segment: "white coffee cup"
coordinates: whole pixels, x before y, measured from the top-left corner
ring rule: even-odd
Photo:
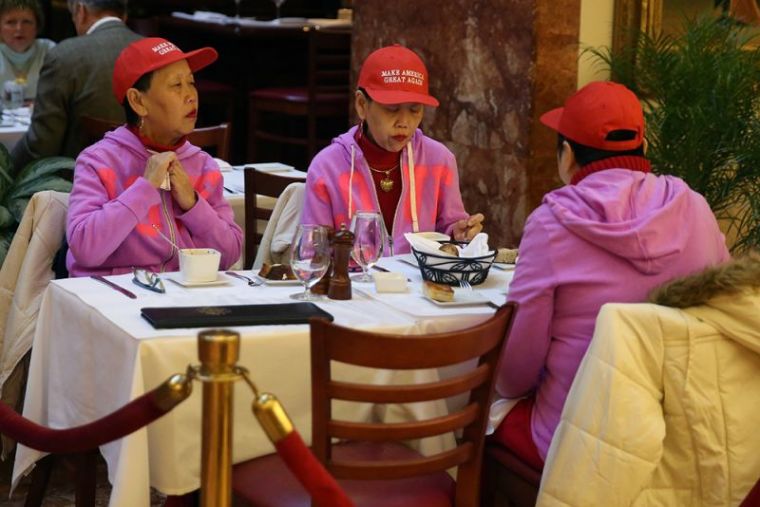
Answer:
[[[179,261],[181,276],[185,282],[194,283],[211,282],[217,279],[221,256],[220,252],[214,249],[206,248],[190,248],[180,250]]]

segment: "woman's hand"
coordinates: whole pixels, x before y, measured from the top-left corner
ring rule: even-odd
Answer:
[[[197,201],[197,196],[190,179],[180,162],[176,158],[169,169],[171,184],[171,192],[174,199],[183,211],[187,211],[193,207]]]
[[[155,188],[159,188],[163,183],[171,165],[177,160],[175,152],[164,152],[153,155],[148,158],[144,174],[144,178],[150,182]]]
[[[479,213],[469,216],[468,218],[460,220],[455,223],[452,231],[455,240],[460,241],[469,241],[483,229],[482,223],[484,219],[484,214]]]

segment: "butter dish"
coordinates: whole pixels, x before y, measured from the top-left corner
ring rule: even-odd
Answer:
[[[379,293],[392,293],[407,292],[407,279],[402,273],[394,272],[373,272],[372,275],[374,280],[376,291]]]

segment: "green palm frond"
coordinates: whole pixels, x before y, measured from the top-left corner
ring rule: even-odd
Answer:
[[[45,176],[27,182],[23,184],[18,184],[9,191],[7,196],[7,200],[17,199],[23,197],[31,197],[34,193],[45,190],[53,190],[63,192],[70,192],[72,187],[71,182],[58,176]]]
[[[8,228],[13,224],[15,220],[13,214],[8,208],[4,206],[0,206],[0,230]]]
[[[732,231],[739,235],[733,251],[742,251],[760,244],[760,147],[758,141],[760,134],[760,51],[747,49],[747,42],[752,38],[742,27],[707,19],[686,20],[679,35],[638,35],[636,46],[614,54],[605,49],[588,50],[608,67],[613,79],[627,85],[642,98],[647,125],[648,155],[656,172],[680,176],[695,190],[704,195],[717,217],[728,221]]]

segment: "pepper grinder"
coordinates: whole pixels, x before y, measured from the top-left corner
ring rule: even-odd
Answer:
[[[327,295],[329,290],[331,277],[333,272],[334,256],[331,255],[330,262],[326,271],[322,278],[310,289],[311,293],[321,295]],[[332,248],[334,238],[334,228],[331,226],[325,226],[328,230],[328,240]]]
[[[349,258],[355,237],[353,233],[347,229],[345,223],[342,223],[339,231],[335,234],[333,242],[333,273],[330,279],[328,293],[329,299],[342,300],[350,300],[352,296],[351,291],[351,281],[348,274],[348,270]]]

